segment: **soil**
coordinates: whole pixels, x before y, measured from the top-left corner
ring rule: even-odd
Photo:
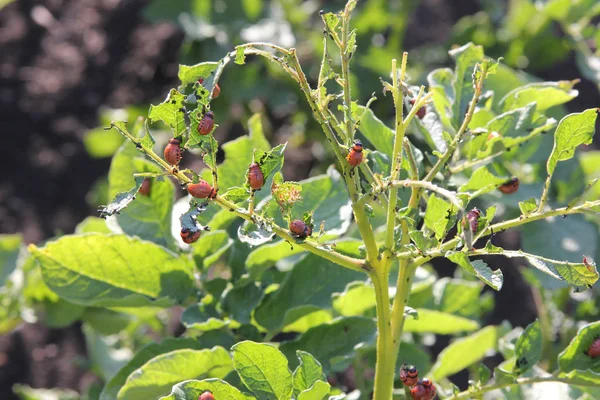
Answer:
[[[84,132],[96,126],[99,106],[121,107],[131,104],[148,103],[164,96],[168,89],[176,85],[179,51],[184,34],[173,25],[165,23],[152,25],[141,18],[140,13],[147,2],[135,0],[48,0],[40,1],[18,0],[0,11],[0,131],[4,137],[0,149],[0,168],[4,171],[0,184],[0,233],[22,232],[27,243],[38,242],[61,232],[72,232],[76,224],[88,215],[93,215],[85,199],[93,183],[108,172],[110,159],[91,159],[85,151],[82,140]],[[84,358],[86,351],[79,324],[55,331],[40,324],[25,324],[10,335],[0,337],[0,399],[13,399],[11,386],[18,382],[38,387],[64,387],[82,391],[95,378],[86,373],[82,363],[74,363],[78,356]]]
[[[131,104],[145,104],[163,98],[169,88],[176,86],[178,57],[184,34],[175,26],[167,23],[150,24],[140,16],[146,0],[18,0],[0,10],[0,131],[4,137],[0,150],[0,169],[4,171],[0,184],[0,233],[22,232],[27,243],[38,242],[61,232],[69,233],[85,216],[94,214],[84,199],[92,184],[107,173],[110,159],[91,159],[84,149],[82,139],[85,131],[96,126],[99,106],[120,107]],[[95,379],[77,359],[87,355],[79,324],[58,331],[39,324],[25,324],[13,333],[0,338],[0,399],[13,399],[11,388],[14,383],[25,383],[35,387],[66,387],[82,392]],[[452,26],[461,16],[478,12],[477,0],[461,1],[423,0],[410,23],[407,45],[411,47],[430,41],[445,42]],[[514,268],[503,268],[505,279],[513,282],[497,294],[497,309],[489,322],[496,323],[506,318],[519,325],[532,321],[535,314],[527,287]],[[546,79],[561,79],[579,75],[571,60],[546,73]],[[306,151],[300,150],[285,157],[289,171],[303,171],[293,165],[307,165]],[[582,101],[598,105],[598,92],[590,93]],[[519,239],[505,234],[501,239],[516,247]],[[515,301],[524,312],[514,316]]]

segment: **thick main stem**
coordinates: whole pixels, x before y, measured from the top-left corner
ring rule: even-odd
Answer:
[[[374,287],[376,301],[377,321],[378,333],[376,347],[376,365],[373,400],[391,400],[392,396],[394,381],[394,374],[397,352],[394,352],[394,345],[392,339],[392,326],[390,318],[390,302],[388,290],[389,286],[387,268],[380,264],[374,268],[370,274]]]
[[[392,337],[394,349],[394,353],[397,357],[400,345],[404,322],[404,311],[409,299],[412,284],[417,265],[408,263],[408,260],[400,260],[399,271],[395,295],[391,313],[392,329]]]

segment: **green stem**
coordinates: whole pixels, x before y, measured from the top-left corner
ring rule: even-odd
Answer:
[[[254,190],[252,190],[249,201],[248,210],[248,215],[252,216],[254,212],[254,208],[255,194]]]
[[[349,176],[346,160],[342,153],[334,131],[325,112],[312,95],[312,91],[300,64],[299,60],[297,56],[296,49],[292,48],[288,50],[275,46],[269,46],[276,50],[283,52],[291,64],[291,68],[287,66],[286,62],[279,60],[270,53],[252,48],[253,45],[267,45],[262,43],[254,43],[242,46],[249,47],[245,52],[251,54],[258,54],[278,63],[292,78],[298,82],[310,106],[314,116],[321,126],[322,129],[331,145],[340,165],[350,196],[353,202],[358,198],[357,190],[353,181]],[[378,252],[372,228],[370,224],[363,208],[359,208],[353,207],[357,224],[367,250],[368,256],[370,260],[376,259]]]
[[[371,269],[365,261],[351,257],[335,252],[328,248],[320,244],[315,240],[311,238],[307,238],[301,242],[297,241],[288,230],[273,224],[270,226],[275,234],[281,238],[325,259],[337,264],[356,271],[363,272],[367,272]],[[156,154],[154,151],[143,146],[139,140],[121,127],[113,123],[110,128],[115,128],[132,142],[151,159],[160,165],[180,182],[184,184],[188,184],[194,182],[184,172],[173,167]],[[256,222],[257,217],[218,195],[213,201],[217,205],[232,212],[237,216],[245,220],[252,222]]]
[[[449,166],[449,171],[453,174],[461,172],[465,170],[491,161],[495,158],[519,146],[524,143],[529,141],[533,139],[546,131],[556,125],[556,122],[552,122],[535,129],[527,135],[522,137],[515,138],[512,144],[508,147],[502,150],[483,158],[478,159],[464,162],[458,165],[453,166]]]
[[[478,80],[475,83],[475,88],[473,96],[471,100],[464,120],[457,133],[448,147],[446,151],[424,178],[425,181],[432,181],[441,169],[448,161],[460,142],[468,127],[474,113],[474,111],[483,89],[483,83],[487,75],[487,64],[484,64],[484,68],[482,70]]]
[[[381,265],[377,265],[370,274],[374,287],[376,302],[378,333],[376,347],[376,364],[373,400],[391,400],[394,383],[394,376],[397,352],[394,352],[394,347],[392,339],[392,333],[390,317],[390,307],[388,274],[385,268]]]
[[[296,53],[296,49],[292,48],[290,51],[290,58],[299,83],[312,110],[315,117],[320,124],[324,133],[325,133],[327,139],[330,143],[342,169],[345,173],[345,158],[342,154],[333,130],[321,108],[317,103],[313,97],[311,88],[302,69]]]
[[[342,65],[343,95],[344,121],[346,126],[346,135],[349,141],[353,141],[354,133],[351,112],[352,111],[350,78],[349,67],[350,60],[348,52],[348,32],[351,15],[346,8],[342,22],[342,29],[341,33],[342,37],[342,41],[340,49]],[[345,144],[350,146],[349,142]]]
[[[362,239],[364,241],[367,252],[367,261],[373,263],[377,259],[379,251],[375,239],[372,227],[369,221],[363,206],[357,207],[355,203],[359,198],[359,192],[360,188],[358,172],[347,168],[344,157],[340,162],[343,169],[343,174],[353,205],[353,210],[358,228]],[[350,57],[348,51],[348,40],[349,36],[348,31],[351,13],[347,3],[342,20],[342,43],[337,43],[340,48],[342,71],[343,91],[344,113],[344,119],[346,130],[346,137],[349,142],[354,139],[354,133],[351,112],[351,91],[349,69]],[[322,110],[318,109],[319,118],[326,120]],[[332,146],[335,147],[334,151],[341,152],[339,146],[332,142]],[[350,176],[353,172],[354,177]]]
[[[393,188],[408,187],[415,188],[419,188],[435,192],[448,199],[455,206],[459,209],[462,209],[461,204],[456,197],[454,192],[449,191],[430,182],[418,180],[404,179],[406,180],[395,180],[381,187],[375,187],[369,192],[362,195],[359,199],[356,204],[361,205],[365,203],[370,199],[386,190]],[[417,199],[416,199],[411,202],[416,203]]]
[[[550,185],[552,176],[551,174],[548,174],[546,179],[545,182],[542,194],[540,199],[540,203],[538,208],[537,211],[539,213],[543,212],[546,203],[548,199],[548,194],[550,189]]]
[[[395,131],[390,178],[392,180],[397,179],[402,161],[402,144],[404,139],[405,129],[403,122],[403,92],[401,86],[404,79],[408,54],[404,51],[401,65],[400,78],[400,83],[398,80],[398,73],[396,59],[392,60],[392,89],[395,111]],[[386,231],[385,246],[389,253],[393,252],[394,242],[393,244],[396,209],[397,203],[397,189],[393,187],[389,189],[389,198],[386,219]]]
[[[412,263],[409,265],[408,260],[404,259],[400,260],[399,271],[396,287],[396,292],[393,303],[391,315],[392,325],[392,337],[394,348],[394,354],[398,355],[403,330],[404,318],[404,311],[409,299],[412,284],[417,265]]]
[[[405,151],[409,164],[409,175],[410,179],[415,180],[415,181],[419,179],[418,168],[414,155],[410,146],[410,141],[405,136],[403,143],[404,153]]]
[[[331,145],[338,161],[353,203],[358,199],[358,194],[356,186],[349,174],[345,157],[342,153],[334,131],[325,112],[312,95],[312,91],[300,64],[299,60],[297,56],[296,49],[292,48],[288,50],[275,46],[268,46],[275,50],[283,52],[291,64],[291,68],[284,62],[277,58],[271,53],[255,49],[251,46],[260,45],[269,45],[264,43],[251,43],[243,46],[247,48],[246,53],[251,54],[258,54],[278,63],[292,78],[298,82],[310,106],[314,116],[321,126],[323,131]],[[360,232],[366,247],[369,261],[377,258],[378,250],[374,237],[373,230],[363,207],[353,207],[354,215]],[[345,63],[347,64],[349,60],[345,57]],[[349,95],[349,80],[347,89]]]
[[[495,390],[501,389],[517,385],[527,385],[536,383],[551,382],[557,382],[572,385],[586,387],[597,387],[597,383],[590,381],[576,381],[566,378],[560,378],[552,376],[544,377],[520,378],[514,381],[495,384],[481,387],[477,389],[469,389],[446,399],[448,400],[467,399],[471,399],[476,396]]]
[[[361,272],[369,271],[370,268],[366,264],[364,260],[357,259],[335,252],[320,244],[315,239],[307,238],[300,242],[296,240],[288,230],[273,224],[271,227],[274,233],[281,238],[325,259],[353,270]],[[214,199],[214,203],[225,209],[229,210],[239,217],[251,222],[256,222],[255,217],[254,218],[242,209],[238,208],[235,204],[228,201],[219,196]]]
[[[480,233],[480,237],[486,236],[492,233],[497,233],[535,221],[551,217],[583,213],[594,207],[600,207],[600,200],[596,200],[591,202],[586,202],[578,206],[572,207],[565,207],[538,213],[531,214],[525,217],[520,217],[491,225],[486,228]],[[418,266],[428,261],[433,258],[443,256],[447,251],[455,248],[461,240],[461,236],[456,236],[455,238],[443,243],[437,251],[429,253],[425,256],[415,258],[414,263],[419,263]],[[397,253],[396,257],[401,259],[406,258],[413,258],[419,254],[410,250],[409,252]],[[492,254],[481,250],[475,250],[479,255]],[[544,260],[543,257],[536,256],[536,258]],[[548,261],[557,262],[554,259]],[[511,251],[503,251],[506,253]]]

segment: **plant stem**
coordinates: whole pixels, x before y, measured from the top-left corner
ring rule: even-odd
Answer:
[[[248,208],[248,215],[252,216],[254,212],[255,193],[254,190],[252,190],[250,196]]]
[[[567,215],[583,213],[594,207],[600,207],[600,200],[596,200],[591,202],[586,202],[578,206],[572,207],[565,207],[538,213],[531,214],[525,217],[520,217],[491,225],[484,229],[480,234],[481,237],[491,234],[492,232],[497,233],[532,222],[546,218]],[[443,256],[447,251],[456,247],[461,240],[460,235],[442,244],[438,251],[429,253],[425,256],[417,257],[413,262],[419,265],[432,259],[433,258]],[[396,257],[401,259],[406,258],[413,258],[419,254],[411,251],[411,252],[396,253]],[[479,255],[494,254],[481,249],[475,251]],[[536,258],[545,259],[542,257],[536,256]],[[557,262],[554,259],[548,261]],[[505,254],[510,251],[504,251]]]
[[[360,186],[358,172],[348,168],[349,166],[343,156],[339,163],[343,169],[343,175],[349,192],[356,221],[361,237],[365,245],[367,252],[367,261],[373,265],[378,257],[379,251],[375,239],[372,227],[363,206],[356,206],[359,195]],[[342,69],[344,113],[344,120],[346,128],[346,137],[348,141],[352,141],[354,137],[354,133],[351,112],[351,91],[349,69],[350,58],[348,46],[348,41],[349,35],[348,31],[351,14],[349,6],[350,1],[346,6],[342,20],[342,43],[336,43],[340,46],[340,50]],[[325,121],[325,116],[319,108],[312,107],[317,119]],[[336,146],[332,141],[332,146],[337,147],[333,150],[340,152],[339,146]],[[305,93],[309,96],[311,92],[309,91]],[[354,177],[350,176],[354,173]]]
[[[485,386],[475,389],[467,390],[448,398],[448,400],[467,399],[471,399],[476,396],[495,390],[517,385],[523,385],[546,382],[555,382],[564,383],[570,385],[586,387],[597,387],[597,382],[578,380],[577,381],[566,378],[562,378],[551,376],[543,377],[521,378],[517,379],[513,382],[507,382]]]
[[[473,96],[471,100],[465,117],[461,126],[446,151],[424,178],[425,181],[432,181],[441,169],[448,161],[460,142],[468,127],[472,117],[483,88],[483,83],[487,75],[487,63],[483,63],[482,70],[478,80],[474,84],[475,88]]]
[[[275,224],[270,225],[275,234],[281,238],[325,259],[350,269],[361,272],[368,272],[370,268],[365,261],[351,257],[335,252],[319,243],[313,239],[307,238],[300,242],[293,237],[287,229],[282,228]],[[184,184],[188,184],[194,182],[184,172],[172,166],[160,157],[151,149],[143,147],[140,140],[118,125],[114,123],[110,126],[115,128],[132,142],[150,158],[171,174],[180,182]],[[237,205],[217,195],[213,202],[223,208],[229,210],[239,217],[251,222],[256,222],[256,216],[237,206]]]
[[[447,190],[430,182],[418,180],[407,179],[405,180],[395,180],[381,187],[376,187],[368,193],[363,194],[357,202],[357,205],[366,203],[369,199],[390,188],[398,188],[403,187],[420,188],[435,192],[450,200],[450,202],[458,208],[463,209],[460,203],[453,192]]]
[[[350,77],[349,68],[350,58],[349,60],[348,37],[348,32],[351,15],[346,9],[342,21],[342,32],[341,30],[342,41],[340,49],[342,65],[343,95],[344,120],[346,127],[346,136],[349,141],[353,140],[354,134],[351,112],[352,111]],[[345,145],[350,145],[350,141]]]
[[[403,148],[408,160],[409,164],[409,175],[410,179],[415,180],[415,181],[419,179],[418,168],[414,155],[410,146],[410,141],[405,136],[403,143]]]
[[[353,203],[358,199],[358,193],[354,182],[349,176],[346,159],[342,153],[334,131],[325,112],[312,95],[312,91],[300,64],[299,60],[297,56],[296,49],[292,48],[288,50],[278,47],[269,46],[276,50],[284,53],[287,60],[292,64],[291,69],[286,62],[275,57],[270,53],[252,48],[253,45],[268,45],[263,43],[251,43],[244,46],[249,48],[244,53],[253,54],[258,54],[278,63],[292,78],[298,82],[310,106],[314,116],[321,126],[323,131],[331,145],[338,161]],[[378,251],[371,225],[363,208],[353,206],[354,215],[360,232],[366,247],[369,261],[377,258]],[[349,85],[347,91],[349,95]],[[346,57],[346,64],[348,60]]]
[[[283,61],[277,58],[271,53],[252,48],[253,45],[268,45],[264,43],[251,43],[243,46],[248,48],[244,53],[253,54],[258,54],[278,63],[292,78],[298,82],[310,106],[314,116],[321,126],[323,131],[331,145],[342,170],[342,174],[349,191],[350,197],[353,203],[358,199],[358,194],[356,186],[349,174],[345,157],[341,152],[340,146],[329,120],[321,106],[317,104],[297,56],[296,49],[292,48],[288,50],[275,46],[268,46],[276,50],[283,52],[291,64],[291,68]],[[363,207],[357,207],[353,206],[354,215],[368,254],[368,260],[373,260],[377,258],[378,250],[374,237],[373,230]],[[350,94],[349,85],[349,80],[345,80],[348,87],[344,92]],[[348,57],[342,57],[343,64],[349,61]]]
[[[363,260],[356,259],[333,251],[322,245],[313,239],[309,238],[299,241],[291,235],[287,229],[282,228],[274,224],[271,227],[277,236],[312,253],[335,263],[356,271],[364,272],[370,269]],[[218,205],[233,212],[238,216],[248,221],[256,222],[255,218],[246,213],[243,209],[239,209],[235,204],[228,201],[219,196],[213,200]]]
[[[556,125],[556,121],[546,124],[533,130],[532,132],[525,136],[516,138],[515,137],[512,145],[502,150],[483,158],[478,159],[470,161],[466,161],[460,164],[453,166],[449,166],[449,171],[453,174],[457,173],[484,163],[492,161],[493,159],[518,146],[533,139],[551,128]]]
[[[548,199],[548,193],[549,193],[552,174],[549,173],[546,178],[542,194],[540,199],[540,203],[538,209],[537,208],[537,213],[539,213],[543,212],[546,203]]]
[[[404,80],[407,61],[408,53],[404,52],[401,64],[400,83],[398,79],[398,72],[396,59],[392,59],[392,91],[395,110],[395,132],[390,175],[390,179],[393,180],[397,178],[402,162],[402,147],[404,139],[405,130],[405,126],[403,122],[403,92],[401,86]],[[390,188],[388,205],[386,217],[386,233],[385,246],[389,253],[393,252],[394,227],[396,219],[397,193],[397,188]]]
[[[345,158],[342,154],[333,130],[321,108],[316,102],[312,95],[312,91],[308,83],[305,75],[301,67],[296,53],[296,49],[292,48],[290,51],[290,59],[293,65],[293,67],[302,90],[312,110],[315,117],[320,124],[322,129],[331,145],[341,167],[344,171]]]
[[[391,400],[392,396],[394,380],[394,374],[397,352],[394,352],[394,345],[392,339],[392,333],[390,317],[390,307],[388,273],[387,269],[381,265],[377,265],[370,274],[374,287],[376,301],[377,321],[378,331],[376,347],[376,365],[374,385],[374,400]]]
[[[392,325],[392,337],[394,349],[394,354],[397,356],[401,342],[401,338],[403,330],[404,318],[404,310],[408,302],[413,281],[413,280],[417,265],[413,263],[409,264],[407,259],[400,260],[399,272],[391,315]]]

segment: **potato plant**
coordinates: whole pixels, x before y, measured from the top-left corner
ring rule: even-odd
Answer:
[[[357,0],[350,0],[340,13],[323,13],[323,58],[315,78],[306,76],[296,50],[269,43],[244,43],[218,61],[179,66],[180,86],[171,90],[163,103],[151,106],[147,118],[131,123],[114,120],[110,126],[128,139],[113,157],[108,179],[112,201],[100,210],[101,217],[87,218],[74,233],[20,250],[18,237],[3,237],[3,332],[28,319],[26,310],[44,309],[49,326],[63,326],[82,319],[94,371],[105,381],[98,399],[338,399],[347,398],[467,399],[493,395],[497,398],[531,398],[539,390],[554,390],[571,399],[600,397],[600,322],[588,322],[586,307],[595,307],[590,290],[599,277],[592,255],[596,248],[600,208],[594,180],[577,179],[569,184],[553,179],[574,157],[580,146],[592,143],[598,108],[563,116],[557,107],[576,97],[575,81],[534,82],[507,88],[512,81],[494,78],[512,73],[500,61],[485,57],[483,48],[470,43],[450,51],[455,69],[439,68],[428,74],[428,86],[413,86],[407,73],[408,53],[390,61],[390,73],[364,106],[352,98],[352,56],[358,50],[350,19]],[[266,58],[298,84],[337,162],[326,173],[298,182],[286,181],[282,173],[286,144],[271,147],[264,134],[261,114],[248,119],[248,135],[221,145],[214,137],[220,118],[210,107],[222,91],[235,90],[235,83],[220,79],[228,68],[243,68],[249,57]],[[492,257],[517,259],[529,265],[523,272],[538,297],[539,318],[524,329],[505,324],[481,326],[494,298],[484,288],[501,291],[504,275],[484,262]],[[566,260],[523,250],[503,249],[494,238],[506,230],[522,229],[526,248],[529,225],[546,224],[533,236],[573,227],[579,241],[561,237],[572,251]],[[436,338],[430,334],[456,336],[433,363],[424,346]],[[454,278],[439,278],[429,262],[443,258],[459,267]],[[375,101],[388,103],[396,112],[391,128],[369,108]],[[447,378],[465,369],[471,374],[468,389],[461,391]],[[482,361],[491,352],[499,352],[505,360],[491,372]],[[185,328],[184,337],[169,337],[168,319],[178,319]],[[206,167],[199,171],[180,168],[181,159],[200,158]],[[353,372],[352,385],[341,381],[344,370]],[[181,187],[187,195],[175,203],[174,192]],[[567,308],[579,303],[577,314],[569,316]],[[546,248],[554,246],[552,238],[543,237]],[[224,151],[224,162],[218,163],[219,147]],[[171,132],[162,136],[160,124]]]

